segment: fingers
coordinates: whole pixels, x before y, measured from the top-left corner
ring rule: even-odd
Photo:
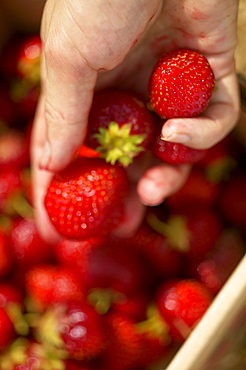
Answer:
[[[210,103],[203,115],[194,118],[178,119],[169,119],[164,125],[162,131],[163,139],[167,141],[181,143],[190,147],[200,149],[209,148],[224,138],[234,127],[237,122],[239,115],[239,97],[236,76],[233,74],[223,78],[217,82],[217,86]]]
[[[159,204],[163,202],[166,197],[176,192],[185,182],[190,172],[190,166],[186,165],[178,166],[177,167],[166,164],[161,164],[148,169],[139,181],[137,187],[137,192],[140,199],[142,203],[148,206],[154,206]]]
[[[134,0],[126,2],[117,2],[113,3],[103,0],[97,2],[73,0],[65,1],[51,0],[46,2],[42,20],[41,32],[43,43],[43,61],[42,66],[43,88],[45,96],[45,113],[47,129],[47,139],[45,143],[40,161],[40,168],[58,171],[67,165],[83,140],[86,133],[87,120],[98,75],[98,70],[111,70],[121,63],[132,46],[144,31],[159,8],[161,1],[157,0],[150,2],[146,0],[141,5],[141,10],[139,14],[139,7]]]
[[[40,158],[39,164],[41,169],[47,169],[53,171],[58,171],[67,165],[82,142],[86,133],[87,119],[92,99],[94,86],[96,81],[97,73],[89,67],[81,59],[80,66],[77,70],[73,62],[74,55],[61,57],[61,48],[57,53],[56,50],[46,50],[43,62],[43,76],[45,76],[45,82],[43,88],[45,96],[44,106],[45,110],[45,118],[47,129],[46,138]]]
[[[31,155],[32,171],[32,179],[33,203],[35,214],[35,218],[37,222],[37,226],[42,237],[49,242],[53,243],[57,242],[60,238],[59,234],[55,230],[49,219],[44,206],[44,199],[47,188],[54,173],[45,170],[41,170],[39,166],[39,161],[40,155],[42,151],[45,140],[45,124],[44,101],[44,96],[41,94],[36,112],[32,133]]]

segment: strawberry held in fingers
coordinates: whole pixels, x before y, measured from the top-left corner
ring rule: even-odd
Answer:
[[[192,164],[197,163],[205,157],[207,150],[197,149],[191,148],[181,143],[169,142],[162,139],[162,132],[161,134],[163,123],[164,125],[164,120],[160,119],[157,123],[157,129],[153,140],[152,151],[153,155],[162,161],[173,165]]]
[[[45,201],[45,206],[51,221],[59,233],[65,237],[77,239],[108,233],[119,224],[123,216],[124,199],[128,190],[128,179],[125,171],[122,167],[106,163],[103,159],[97,158],[82,158],[76,159],[65,169],[59,173],[54,175],[46,194]]]
[[[212,95],[215,85],[214,74],[206,58],[201,54],[195,51],[187,49],[177,49],[162,55],[156,63],[149,81],[149,86],[150,100],[152,107],[157,114],[163,118],[167,119],[172,118],[191,117],[196,116],[203,112],[207,106]]]
[[[150,112],[142,98],[132,92],[115,89],[105,89],[95,94],[92,105],[89,117],[88,133],[86,139],[86,144],[90,147],[94,148],[100,152],[102,157],[112,164],[118,162],[127,167],[133,160],[133,159],[142,155],[151,143],[154,131],[154,118],[152,113]]]

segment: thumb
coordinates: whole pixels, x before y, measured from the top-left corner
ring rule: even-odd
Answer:
[[[87,121],[97,77],[97,71],[89,67],[82,59],[78,58],[75,60],[74,56],[52,50],[45,53],[42,60],[42,73],[43,83],[42,87],[45,104],[46,138],[39,163],[40,168],[52,171],[58,171],[65,167],[71,160],[76,151],[82,143],[86,133]]]

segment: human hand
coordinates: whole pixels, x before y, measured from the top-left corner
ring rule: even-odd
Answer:
[[[199,51],[207,57],[215,74],[217,90],[213,95],[210,105],[201,117],[168,120],[163,129],[163,136],[168,140],[182,143],[195,148],[208,148],[223,138],[236,124],[238,113],[238,98],[236,77],[234,67],[234,51],[236,43],[236,26],[237,2],[231,0],[221,1],[211,0],[197,4],[192,0],[143,1],[139,3],[134,0],[116,2],[112,4],[105,0],[79,2],[78,0],[48,0],[44,11],[41,32],[44,46],[42,75],[43,85],[37,111],[33,133],[32,156],[35,210],[41,233],[46,237],[56,239],[57,235],[50,224],[43,205],[44,194],[53,172],[62,169],[68,164],[85,137],[87,121],[94,90],[110,86],[117,86],[123,88],[131,88],[148,98],[147,86],[151,71],[159,55],[165,51],[180,47],[185,47]],[[138,166],[138,176],[133,180],[137,183],[130,196],[131,201],[126,204],[126,219],[117,231],[122,233],[134,229],[140,221],[144,210],[143,204],[155,205],[163,201],[165,197],[176,191],[184,182],[189,172],[189,166],[174,167],[158,163],[151,164],[151,160],[141,166],[138,161],[133,166]],[[133,201],[135,205],[135,215],[127,210]],[[136,174],[135,168],[129,171]]]

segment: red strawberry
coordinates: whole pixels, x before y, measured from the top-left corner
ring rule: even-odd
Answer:
[[[1,331],[0,340],[0,352],[7,348],[10,344],[15,338],[16,337],[16,333],[14,327],[14,326],[9,316],[4,308],[0,307],[0,333]]]
[[[50,244],[43,240],[38,231],[36,223],[34,219],[30,217],[25,219],[23,218],[19,218],[15,219],[12,225],[10,232],[10,238],[9,243],[11,252],[17,268],[19,268],[23,271],[30,267],[40,263],[49,262],[52,257],[52,248]]]
[[[219,216],[212,209],[206,208],[192,208],[180,211],[176,213],[171,213],[164,222],[154,213],[150,213],[147,217],[148,222],[154,230],[167,237],[172,248],[182,253],[184,258],[196,258],[204,256],[209,250],[213,249],[218,237],[220,236],[224,226]]]
[[[92,237],[85,238],[81,240],[76,240],[68,239],[64,238],[59,241],[54,247],[55,256],[59,263],[70,268],[74,268],[79,270],[83,275],[83,269],[88,270],[87,264],[89,263],[88,259],[93,251],[94,249],[102,247],[105,242],[105,237],[92,236]]]
[[[122,167],[116,166],[106,163],[103,159],[95,158],[77,158],[65,169],[59,173],[55,174],[49,186],[45,199],[45,206],[51,221],[59,233],[65,237],[78,239],[101,234],[107,234],[118,225],[123,216],[124,198],[128,189],[128,179],[126,173]]]
[[[105,241],[101,238],[91,237],[93,238],[83,239],[79,241],[62,239],[56,247],[56,254],[60,262],[69,268],[76,270],[78,275],[86,288],[108,288],[125,293],[132,293],[137,291],[143,286],[145,274],[137,255],[132,251],[119,245],[113,243],[109,241]]]
[[[246,250],[245,245],[241,237],[237,231],[233,229],[225,229],[222,234],[218,239],[214,248],[203,258],[197,261],[195,260],[190,260],[186,266],[186,272],[191,276],[202,282],[213,294],[217,294],[238,264],[244,255]]]
[[[175,341],[182,342],[187,338],[194,327],[209,307],[212,301],[212,295],[205,285],[195,280],[187,279],[183,280],[178,280],[166,282],[159,286],[156,298],[157,305],[161,315],[169,326],[170,334]]]
[[[107,324],[107,337],[108,345],[103,355],[102,360],[102,369],[113,370],[130,370],[137,369],[139,364],[142,352],[142,345],[141,336],[139,335],[135,321],[126,316],[114,313],[110,313],[105,319]]]
[[[106,340],[103,317],[96,313],[93,307],[84,302],[77,303],[71,302],[65,306],[61,305],[50,306],[42,315],[36,329],[36,335],[43,343],[47,344],[52,352],[52,348],[63,350],[67,358],[79,360],[90,360],[100,355],[104,351]]]
[[[9,95],[8,87],[3,84],[1,84],[0,89],[0,129],[2,124],[6,124],[8,126],[12,126],[15,121],[16,117],[16,113],[14,104]]]
[[[209,63],[203,55],[195,51],[187,49],[177,49],[162,55],[156,63],[149,81],[150,102],[155,112],[161,117],[167,119],[177,117],[190,117],[199,115],[206,108],[208,104],[215,86],[214,75]]]
[[[154,131],[154,119],[152,114],[148,109],[143,99],[133,92],[127,91],[123,91],[116,89],[105,89],[95,94],[89,117],[88,133],[85,142],[89,147],[96,148],[101,152],[101,157],[105,158],[108,163],[115,164],[117,161],[125,166],[129,165],[134,159],[144,153],[151,143]]]
[[[138,332],[141,337],[141,339],[143,346],[141,358],[139,362],[144,369],[149,365],[150,365],[166,356],[171,347],[172,340],[168,332],[168,326],[163,318],[160,314],[159,310],[155,304],[150,304],[146,311],[146,319],[136,324]]]
[[[235,225],[241,229],[246,230],[246,194],[245,190],[246,186],[246,175],[243,173],[238,171],[237,173],[233,173],[232,175],[225,185],[220,194],[218,200],[219,206],[222,214],[226,221],[233,225]]]
[[[4,167],[15,166],[20,169],[29,166],[29,148],[26,139],[23,134],[19,131],[15,129],[8,130],[7,128],[0,136],[0,167],[2,168]]]
[[[145,220],[136,232],[135,235],[128,240],[129,245],[141,252],[145,258],[149,261],[151,266],[153,270],[153,274],[157,274],[159,276],[163,278],[172,277],[179,273],[181,269],[181,256],[179,252],[172,247],[172,243],[170,243],[169,238],[155,230],[154,230]]]
[[[5,307],[10,303],[15,303],[21,305],[23,304],[24,297],[22,293],[20,292],[18,288],[9,282],[3,282],[1,283],[0,284],[0,307]]]
[[[29,82],[35,84],[39,83],[40,79],[40,75],[39,71],[40,67],[40,59],[42,46],[40,37],[39,35],[23,36],[18,35],[12,38],[7,44],[4,49],[1,58],[1,71],[5,77],[10,80],[13,80],[17,78],[20,78]]]
[[[78,277],[75,272],[65,267],[56,266],[47,264],[42,266],[36,266],[30,269],[26,275],[26,287],[27,293],[30,298],[33,305],[39,309],[47,308],[50,304],[55,303],[59,303],[64,302],[81,300],[84,296],[83,289]]]
[[[152,148],[152,152],[156,157],[162,161],[169,163],[173,165],[189,164],[193,164],[203,159],[206,154],[206,150],[196,149],[188,147],[180,143],[176,143],[170,142],[163,140],[161,132],[164,122],[161,118],[157,123],[157,130],[153,142]]]
[[[6,278],[12,271],[14,265],[13,263],[13,259],[9,250],[9,246],[8,239],[5,233],[3,233],[0,229],[0,279]]]
[[[68,370],[96,370],[97,368],[93,366],[93,362],[91,361],[87,362],[86,360],[85,363],[81,361],[73,360],[69,359],[71,360],[65,360],[63,361],[65,365],[65,369]]]
[[[193,167],[187,180],[183,186],[175,193],[169,196],[165,201],[166,204],[171,212],[175,212],[181,209],[192,207],[200,207],[211,206],[215,204],[220,188],[219,184],[210,180],[203,169],[199,168]]]
[[[198,166],[202,167],[206,173],[207,177],[212,181],[217,182],[227,179],[229,175],[231,170],[236,166],[236,161],[237,151],[241,147],[235,143],[235,138],[230,133],[222,140],[207,150],[205,157],[199,162]]]
[[[15,167],[9,167],[3,168],[0,171],[0,213],[7,215],[16,215],[17,208],[16,207],[18,202],[16,203],[17,200],[21,195],[23,191],[23,182],[20,171]]]
[[[124,316],[127,316],[138,322],[144,320],[146,316],[147,305],[148,305],[150,298],[147,292],[143,289],[130,295],[122,294],[118,295],[117,299],[111,303],[111,311]]]
[[[17,62],[16,69],[17,67],[17,72],[21,78],[27,81],[33,85],[38,85],[40,82],[40,62],[42,47],[42,43],[39,35],[34,35],[24,40],[20,47],[19,53],[17,57]]]
[[[11,86],[10,93],[11,98],[15,105],[19,119],[26,121],[30,119],[34,116],[40,92],[39,86],[33,86],[28,83],[24,80],[18,79],[13,82]]]
[[[83,144],[78,151],[77,150],[76,156],[80,157],[84,157],[95,158],[93,157],[99,158],[100,156],[100,152],[96,151],[96,150],[91,148],[84,144]]]

